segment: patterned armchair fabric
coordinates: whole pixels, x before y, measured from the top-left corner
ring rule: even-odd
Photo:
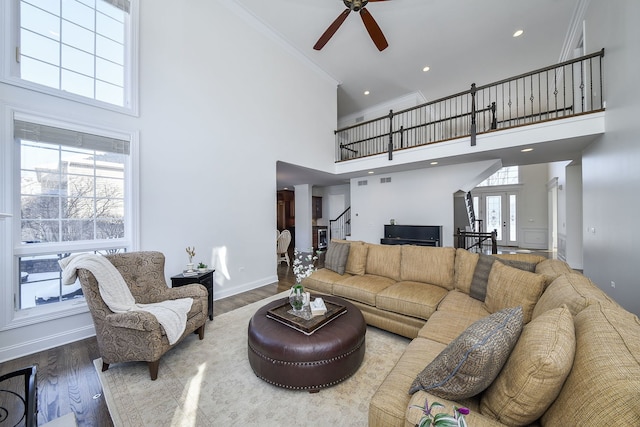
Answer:
[[[113,313],[102,300],[95,277],[88,270],[80,269],[77,274],[94,322],[99,350],[103,363],[102,370],[106,371],[111,363],[135,361],[148,361],[152,381],[157,378],[160,357],[171,348],[163,328],[152,314],[142,311],[122,313]],[[159,252],[147,251],[109,255],[105,256],[121,274],[129,287],[136,302],[145,304],[159,302],[166,300],[190,297],[194,299],[191,309],[188,314],[186,328],[180,340],[197,330],[200,339],[203,339],[207,315],[207,289],[198,283],[174,288],[167,287],[164,275],[165,256]]]

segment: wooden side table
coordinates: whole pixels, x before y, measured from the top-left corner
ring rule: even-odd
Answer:
[[[177,287],[195,283],[201,284],[206,287],[208,294],[208,311],[210,320],[213,320],[213,274],[216,269],[212,269],[205,272],[186,276],[182,273],[171,277],[172,287]]]

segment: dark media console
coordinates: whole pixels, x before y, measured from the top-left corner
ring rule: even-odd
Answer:
[[[407,225],[384,225],[384,236],[380,242],[381,244],[394,245],[407,245],[430,246],[441,246],[441,242],[442,226],[429,226]]]

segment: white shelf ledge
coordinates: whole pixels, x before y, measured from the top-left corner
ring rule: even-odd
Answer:
[[[12,215],[7,213],[4,213],[0,212],[0,219],[11,217],[12,217]]]

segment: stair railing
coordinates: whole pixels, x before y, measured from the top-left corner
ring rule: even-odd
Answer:
[[[351,208],[349,207],[344,211],[335,219],[329,221],[329,240],[334,239],[339,239],[344,240],[346,237],[351,235]]]

